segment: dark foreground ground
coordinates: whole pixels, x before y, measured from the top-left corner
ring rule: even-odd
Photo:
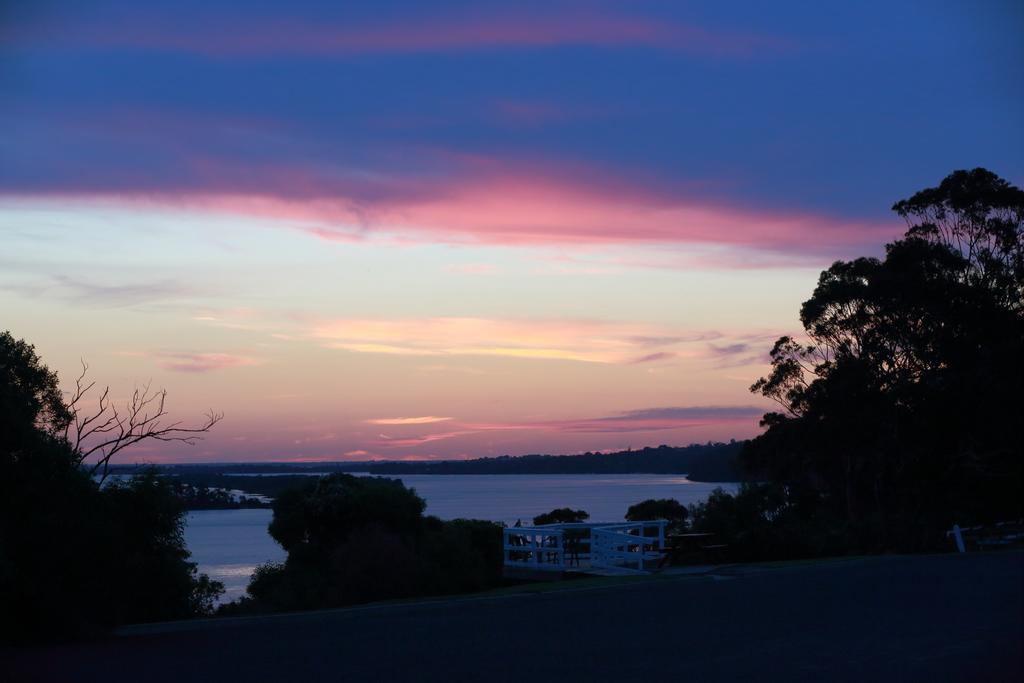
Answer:
[[[990,554],[870,558],[785,566],[737,568],[702,577],[661,577],[615,585],[582,586],[558,592],[518,594],[270,617],[148,627],[98,643],[4,654],[5,681],[66,681],[139,682],[236,681],[574,681],[835,680],[968,681],[1023,680],[1024,598],[1024,554],[1017,551]]]

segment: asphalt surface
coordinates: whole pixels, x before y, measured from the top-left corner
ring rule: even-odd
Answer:
[[[316,681],[777,681],[1024,681],[1024,553],[998,552],[988,554],[880,557],[777,567],[722,569],[716,575],[645,580],[624,585],[253,618],[158,625],[97,642],[5,653],[0,679],[12,682],[61,682]]]

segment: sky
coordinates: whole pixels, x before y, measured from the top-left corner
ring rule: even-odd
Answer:
[[[0,328],[29,341],[66,384],[86,361],[90,376],[123,401],[137,384],[166,388],[173,417],[195,423],[211,408],[226,416],[198,446],[140,445],[125,458],[148,461],[429,459],[607,450],[752,437],[768,404],[747,389],[765,371],[773,339],[800,331],[798,305],[811,295],[818,273],[836,259],[878,254],[905,229],[889,207],[957,169],[982,166],[1024,185],[1024,6],[1016,2],[660,2],[646,1],[391,2],[31,1],[0,4]]]

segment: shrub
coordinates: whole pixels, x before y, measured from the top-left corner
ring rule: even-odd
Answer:
[[[669,530],[676,531],[685,528],[688,512],[687,508],[674,499],[649,499],[631,506],[624,517],[628,521],[640,521],[662,519],[669,521]]]
[[[569,508],[558,508],[550,512],[539,515],[533,518],[533,524],[537,526],[558,523],[578,523],[583,522],[589,518],[589,513],[583,510],[573,510]]]
[[[841,520],[827,515],[814,494],[804,494],[780,484],[743,484],[735,496],[717,487],[705,502],[690,507],[691,528],[694,532],[715,533],[714,542],[728,544],[731,558],[740,561],[787,559],[842,554],[846,552],[845,529]]]
[[[73,638],[125,623],[175,619],[210,613],[223,586],[198,573],[187,552],[182,534],[184,513],[169,487],[154,476],[101,489],[76,467],[62,467],[59,452],[51,458],[36,457],[16,464],[5,463],[0,494],[0,594],[8,598],[0,613],[0,631],[4,640],[47,640]]]
[[[285,563],[259,566],[248,587],[249,597],[220,609],[225,614],[332,607],[387,599],[475,591],[498,585],[502,579],[501,525],[479,520],[444,521],[423,515],[426,502],[398,480],[334,474],[281,493],[274,503],[270,534],[289,552]]]

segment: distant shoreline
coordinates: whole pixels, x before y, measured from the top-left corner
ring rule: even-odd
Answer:
[[[154,465],[162,473],[192,478],[205,476],[228,475],[235,477],[249,475],[308,476],[315,473],[330,474],[339,472],[389,476],[400,475],[511,475],[516,474],[553,475],[564,474],[569,475],[666,474],[686,476],[690,481],[709,483],[726,483],[744,480],[737,458],[746,442],[732,441],[728,443],[695,444],[683,447],[662,446],[608,453],[587,453],[576,455],[536,455],[488,457],[464,460],[417,461],[301,462],[186,463]],[[129,474],[147,465],[119,465],[112,468],[113,473]]]

